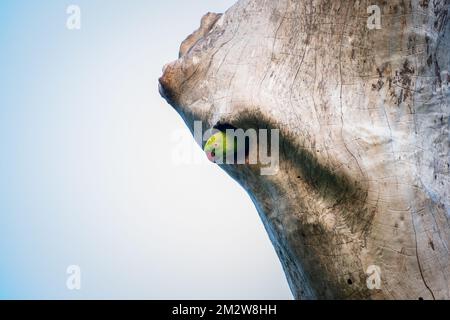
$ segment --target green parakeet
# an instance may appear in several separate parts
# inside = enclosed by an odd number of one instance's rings
[[[234,151],[235,156],[237,152],[237,145],[235,141],[234,137],[228,137],[225,132],[218,132],[210,137],[206,143],[204,147],[204,151],[211,162],[217,163],[218,160],[222,160],[222,163],[224,163],[228,153],[230,154]]]

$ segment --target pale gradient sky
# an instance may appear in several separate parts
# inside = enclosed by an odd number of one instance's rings
[[[175,165],[171,156],[177,143],[171,139],[175,133],[182,132],[186,142],[194,145],[182,120],[158,94],[157,81],[164,64],[177,58],[178,46],[185,37],[198,26],[201,16],[208,11],[222,12],[233,4],[234,0],[156,1],[132,0],[36,1],[4,0],[0,5],[0,298],[46,298],[227,299],[292,299],[285,276],[252,202],[244,190],[217,167],[205,160],[199,165]],[[82,13],[82,28],[79,32],[66,30],[66,7],[71,4],[79,5]],[[74,263],[82,269],[82,291],[66,290],[66,268]]]

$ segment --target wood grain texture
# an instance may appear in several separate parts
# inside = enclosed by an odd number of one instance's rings
[[[280,172],[273,176],[262,176],[253,167],[224,165],[224,169],[247,190],[254,202],[282,264],[294,296],[299,299],[450,299],[450,225],[449,125],[450,109],[450,47],[449,0],[392,0],[388,1],[312,0],[240,0],[223,15],[207,14],[199,30],[181,45],[180,59],[165,66],[160,83],[160,92],[193,129],[193,120],[202,120],[206,128],[225,122],[239,128],[279,128],[281,133]],[[382,12],[381,30],[370,30],[367,26],[369,5],[378,5]],[[366,271],[373,264],[381,270],[381,288],[372,290],[368,288]]]

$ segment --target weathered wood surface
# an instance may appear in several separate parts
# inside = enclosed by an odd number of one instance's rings
[[[202,27],[183,43],[178,60],[166,66],[161,80],[161,93],[183,117],[192,130],[193,120],[202,120],[206,129],[222,122],[241,128],[279,128],[281,132],[280,172],[273,176],[261,176],[257,170],[248,166],[224,166],[225,170],[242,184],[254,201],[280,259],[295,297],[301,299],[450,299],[449,225],[450,205],[449,145],[450,88],[449,83],[450,51],[449,0],[336,1],[332,0],[241,0],[223,15],[208,14],[203,20]],[[369,30],[367,7],[377,4],[381,9],[381,29]],[[367,272],[378,267],[382,278],[379,289],[367,285]]]

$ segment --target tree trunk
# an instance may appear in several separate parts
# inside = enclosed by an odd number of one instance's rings
[[[180,59],[166,66],[160,82],[160,92],[181,115],[192,130],[195,120],[202,121],[205,129],[221,124],[246,129],[276,128],[280,130],[280,169],[277,175],[264,176],[251,165],[221,165],[250,193],[282,264],[292,291],[296,299],[450,299],[450,263],[449,256],[450,234],[449,116],[450,112],[450,53],[449,0],[392,0],[388,1],[326,0],[241,0],[223,15],[209,14],[202,19],[202,26],[181,45]]]

